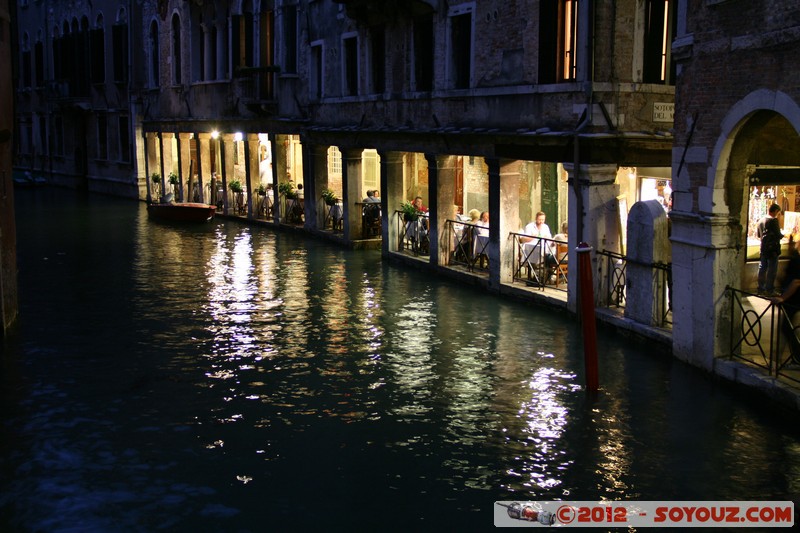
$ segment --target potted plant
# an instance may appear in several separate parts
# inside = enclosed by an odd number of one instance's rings
[[[169,173],[169,183],[173,185],[178,185],[179,181],[179,176],[174,171]]]
[[[410,202],[407,201],[402,203],[400,209],[406,222],[410,222],[415,220],[419,217],[419,212],[414,205]]]
[[[243,187],[241,181],[235,179],[228,182],[228,187],[231,191],[235,193],[239,193],[243,192]]]
[[[297,194],[294,190],[294,185],[290,182],[284,182],[280,183],[278,189],[280,194],[284,196],[287,199],[297,199]]]
[[[328,189],[324,189],[322,192],[322,197],[326,205],[331,206],[335,205],[338,200],[338,198],[332,190]]]
[[[267,188],[266,184],[262,183],[260,183],[257,188],[256,191],[258,195],[262,196],[266,196]]]
[[[151,175],[151,179],[153,183],[160,183],[161,179],[161,177],[159,173],[154,173]]]

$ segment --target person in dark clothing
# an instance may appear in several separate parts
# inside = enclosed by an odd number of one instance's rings
[[[760,255],[760,263],[758,271],[758,290],[759,294],[772,295],[776,292],[774,285],[781,248],[780,242],[783,237],[778,219],[777,218],[781,210],[779,205],[773,203],[768,210],[768,215],[762,218],[757,225],[757,237],[761,240]]]
[[[800,309],[800,240],[796,242],[790,237],[789,249],[790,253],[790,260],[788,265],[782,294],[770,299],[775,304],[781,306],[783,312],[780,318],[782,330],[787,338],[794,363],[800,363],[800,341],[798,337],[799,331],[795,330],[793,318]]]

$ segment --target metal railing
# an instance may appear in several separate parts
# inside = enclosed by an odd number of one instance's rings
[[[800,373],[795,369],[790,369],[789,365],[800,363],[800,326],[795,326],[793,316],[799,309],[783,305],[774,304],[768,299],[746,291],[725,287],[730,299],[730,358],[742,360],[764,370],[771,376],[782,377],[800,384]]]
[[[452,244],[449,255],[449,264],[464,266],[471,272],[477,270],[488,272],[489,261],[488,256],[488,247],[489,239],[487,227],[475,224],[456,221],[447,219],[445,223],[445,234]]]
[[[422,214],[417,215],[410,220],[406,220],[403,212],[399,210],[395,212],[396,216],[396,229],[398,237],[398,252],[409,252],[416,256],[430,254],[429,237],[428,233],[429,227],[429,220],[427,216]]]
[[[652,269],[652,281],[658,305],[656,312],[661,324],[672,324],[672,280],[671,263],[645,263],[631,259],[618,253],[604,250],[597,250],[598,258],[604,258],[606,264],[597,266],[601,276],[601,287],[605,287],[605,305],[610,308],[625,308],[627,299],[626,284],[628,273],[628,263]]]
[[[381,204],[376,202],[355,202],[356,209],[361,209],[362,219],[361,235],[363,239],[381,236],[382,232],[381,209]]]
[[[514,269],[513,280],[543,289],[550,287],[557,290],[567,291],[568,261],[568,246],[566,242],[540,237],[533,237],[529,235],[518,233],[510,233],[514,248]]]

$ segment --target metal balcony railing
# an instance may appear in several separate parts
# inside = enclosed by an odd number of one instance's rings
[[[725,287],[730,300],[730,356],[762,369],[769,375],[800,383],[800,373],[796,365],[800,363],[800,326],[794,325],[799,321],[793,317],[799,309],[790,306],[774,304],[768,299],[746,291]]]

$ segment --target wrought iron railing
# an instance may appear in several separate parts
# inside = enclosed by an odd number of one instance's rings
[[[771,300],[746,291],[725,287],[730,299],[730,358],[744,361],[765,371],[771,376],[780,377],[800,383],[800,373],[796,366],[800,361],[800,326],[795,325],[796,321],[793,316],[799,309],[790,306],[774,304]]]
[[[361,233],[362,239],[373,238],[382,234],[381,209],[381,204],[377,202],[355,202],[356,208],[361,210],[362,217],[361,218],[362,222]]]
[[[510,233],[514,248],[514,269],[513,280],[519,282],[542,289],[550,288],[567,292],[568,260],[568,243],[542,237],[533,237],[529,235],[518,233]]]
[[[626,288],[626,282],[628,274],[628,264],[634,264],[652,269],[652,282],[658,305],[656,312],[661,324],[667,325],[672,323],[672,280],[671,263],[646,263],[634,260],[618,253],[599,249],[596,254],[605,261],[605,265],[598,265],[598,269],[602,278],[601,286],[605,288],[605,305],[610,308],[625,308],[627,299]]]
[[[429,237],[429,219],[427,214],[422,214],[411,217],[404,216],[403,212],[399,210],[395,212],[396,216],[396,229],[398,237],[398,252],[409,252],[416,256],[430,254]]]
[[[487,227],[470,223],[466,223],[447,219],[445,223],[445,234],[450,243],[449,264],[462,266],[471,272],[477,270],[488,273],[489,262],[488,253],[489,236]]]

